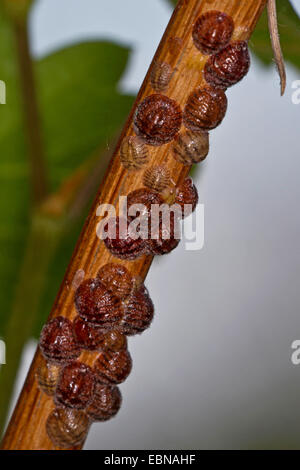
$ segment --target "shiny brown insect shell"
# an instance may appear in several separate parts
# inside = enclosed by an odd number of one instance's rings
[[[141,169],[145,165],[148,163],[150,156],[147,147],[141,138],[134,136],[124,138],[121,144],[120,151],[120,160],[123,166],[129,171],[137,171]]]
[[[158,92],[165,92],[168,88],[173,72],[173,70],[171,66],[165,62],[156,62],[151,72],[150,81],[151,79],[151,85],[154,90]]]
[[[154,146],[159,146],[167,143],[174,139],[179,132],[182,122],[182,113],[179,105],[173,100],[161,94],[153,94],[144,99],[144,100],[137,108],[134,119],[134,128],[137,135],[144,139],[147,144]]]
[[[130,230],[129,221],[123,218],[124,223],[123,224],[121,218],[117,217],[109,220],[106,227],[103,229],[107,232],[107,236],[104,240],[106,247],[110,252],[113,255],[118,258],[128,260],[133,260],[145,254],[145,241],[141,238],[136,238],[134,233]]]
[[[95,278],[96,279],[87,279],[79,286],[75,293],[75,305],[78,312],[82,319],[101,328],[111,328],[119,321],[123,314],[123,310],[121,302],[119,298],[115,296],[102,285],[99,279]]]
[[[49,321],[43,328],[40,337],[39,345],[43,355],[47,360],[53,363],[62,364],[76,359],[80,355],[80,350],[73,333],[73,326],[71,321],[66,318],[59,316]]]
[[[191,177],[187,177],[181,185],[177,188],[176,193],[175,203],[180,205],[182,212],[183,217],[190,215],[196,208],[199,198],[197,189],[193,182]]]
[[[126,337],[119,331],[114,329],[107,331],[107,329],[96,327],[84,320],[78,315],[73,322],[74,326],[74,333],[78,343],[82,349],[93,351],[98,350],[104,350],[119,351],[127,348],[127,341]]]
[[[189,97],[184,110],[184,123],[187,128],[193,131],[207,130],[216,128],[222,121],[226,113],[227,107],[227,99],[223,90],[211,88],[211,87],[197,88]]]
[[[125,313],[120,326],[121,330],[127,335],[132,335],[139,334],[146,330],[150,325],[153,319],[154,311],[154,307],[151,299],[147,290],[143,284],[137,291],[133,293],[131,297],[129,298],[126,306]]]
[[[175,159],[184,165],[188,165],[187,166],[201,162],[205,159],[209,152],[209,135],[207,131],[200,130],[197,132],[187,130],[184,132],[180,133],[174,143],[173,148],[173,154]]]
[[[204,54],[208,55],[213,54],[218,52],[230,42],[234,29],[234,22],[230,16],[220,11],[211,10],[205,13],[198,18],[194,26],[192,34],[195,46]]]
[[[144,240],[144,252],[148,251],[147,250],[147,244],[146,242],[150,236],[151,232],[152,212],[156,209],[162,204],[163,204],[163,200],[160,194],[154,191],[147,188],[141,188],[130,193],[127,198],[127,209],[128,219],[131,223],[131,229],[138,233],[140,237]]]
[[[127,199],[127,215],[129,220],[133,220],[135,217],[148,214],[150,215],[151,211],[152,205],[159,205],[163,203],[161,196],[154,191],[147,188],[140,188],[133,191],[128,194]],[[136,214],[132,215],[134,213],[129,210],[131,206],[136,204],[140,204],[144,206],[144,210],[142,212],[138,211]]]
[[[179,37],[176,36],[174,37],[169,38],[168,44],[169,48],[169,51],[172,56],[176,57],[181,53],[183,46],[183,39]]]
[[[90,367],[79,361],[74,361],[73,363],[66,365],[61,371],[55,393],[55,400],[56,404],[78,409],[84,409],[92,402],[95,385],[95,379]]]
[[[215,88],[225,89],[236,84],[248,73],[250,66],[250,56],[248,50],[247,42],[243,41],[239,42],[233,42],[216,54],[210,57],[206,63],[204,70],[205,81]]]
[[[84,320],[79,316],[74,319],[73,324],[74,334],[78,343],[82,349],[91,350],[91,351],[99,349],[102,345],[104,340],[104,335],[107,330],[97,327],[96,327]]]
[[[128,349],[127,348],[127,339],[125,335],[121,332],[117,330],[113,330],[106,332],[103,339],[102,350],[108,350],[113,352],[117,352]]]
[[[152,227],[151,238],[148,239],[147,242],[148,249],[150,254],[155,255],[162,255],[167,254],[174,250],[178,246],[180,239],[176,237],[175,229],[178,223],[177,216],[174,216],[174,212],[171,212],[166,224],[162,216],[159,219],[158,228]]]
[[[36,377],[40,388],[44,391],[43,392],[50,396],[54,394],[55,390],[58,380],[60,369],[60,367],[54,364],[49,363],[43,358],[37,369]]]
[[[134,282],[134,278],[124,266],[120,264],[114,263],[108,263],[100,268],[98,272],[97,277],[104,286],[114,295],[121,299],[124,299],[129,296],[133,288]]]
[[[75,273],[75,275],[72,281],[72,287],[75,291],[83,281],[85,276],[85,274],[84,270],[80,269]]]
[[[159,193],[163,192],[167,188],[171,185],[171,181],[170,172],[166,167],[162,166],[154,166],[145,170],[143,178],[143,184],[149,189]]]
[[[106,351],[101,352],[97,358],[94,364],[93,371],[97,381],[103,384],[113,385],[121,383],[126,380],[132,368],[132,362],[130,354],[127,350],[123,350],[118,352]]]
[[[54,445],[62,449],[66,449],[83,443],[88,433],[90,425],[90,420],[84,411],[61,407],[53,410],[47,419],[46,426],[47,434]]]
[[[115,386],[103,385],[97,382],[92,403],[89,406],[86,411],[89,418],[95,421],[106,421],[110,419],[116,415],[119,410],[121,406],[122,398],[119,388]]]

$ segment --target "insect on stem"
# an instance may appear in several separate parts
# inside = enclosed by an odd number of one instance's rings
[[[286,86],[286,72],[285,67],[284,60],[281,48],[278,27],[277,13],[276,6],[276,0],[268,0],[267,11],[268,9],[268,18],[272,47],[277,68],[279,73],[281,85],[281,97],[284,94]]]

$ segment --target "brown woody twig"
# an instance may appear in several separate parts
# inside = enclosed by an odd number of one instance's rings
[[[173,76],[167,94],[183,107],[191,91],[205,82],[202,72],[206,60],[193,45],[191,32],[194,23],[198,16],[208,10],[218,10],[226,13],[232,17],[235,23],[234,40],[248,40],[266,4],[266,0],[249,0],[242,2],[238,0],[180,0],[167,28],[138,96],[135,104],[125,126],[104,180],[98,192],[88,218],[86,222],[52,310],[50,317],[61,315],[73,320],[76,315],[74,304],[74,292],[72,288],[72,281],[78,270],[83,270],[87,277],[94,277],[101,266],[115,259],[96,236],[96,227],[100,219],[96,215],[96,209],[100,203],[109,203],[117,207],[119,196],[128,194],[129,192],[142,186],[142,172],[128,173],[120,164],[119,150],[121,140],[126,136],[134,135],[133,124],[133,116],[138,103],[153,92],[149,80],[153,64],[159,61],[168,63],[176,72]],[[52,398],[45,395],[38,387],[35,374],[41,360],[41,353],[37,351],[2,444],[2,449],[55,449],[46,432],[45,424],[48,416],[54,407]],[[159,147],[150,147],[151,156],[149,166],[154,164],[167,166],[175,183],[180,184],[191,169],[173,159],[170,150],[170,143]],[[144,256],[134,261],[121,262],[133,275],[145,278],[151,264],[152,257]],[[93,364],[94,354],[85,351],[79,358],[87,364]]]

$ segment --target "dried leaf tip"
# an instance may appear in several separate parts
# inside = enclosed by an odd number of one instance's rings
[[[276,0],[268,0],[267,8],[268,12],[268,18],[272,47],[277,68],[279,73],[281,85],[281,96],[283,96],[286,88],[286,72],[285,67],[284,60],[281,48],[278,27],[277,13],[276,4]]]

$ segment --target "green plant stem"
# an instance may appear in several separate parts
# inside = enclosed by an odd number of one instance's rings
[[[34,205],[38,204],[47,196],[47,178],[41,128],[35,82],[33,66],[33,62],[30,53],[28,34],[27,18],[23,21],[18,21],[13,24],[15,37],[19,71],[20,81],[20,85],[22,94],[24,113],[24,123],[28,147],[33,198]]]
[[[30,2],[26,2],[26,8],[23,15],[15,15],[8,11],[14,32],[16,47],[20,86],[23,104],[24,126],[28,148],[33,202],[34,209],[24,257],[19,276],[17,278],[15,298],[5,335],[7,351],[7,364],[0,369],[0,433],[3,429],[18,367],[24,345],[31,333],[36,316],[46,277],[46,272],[59,239],[58,233],[61,229],[59,223],[46,217],[41,217],[37,209],[47,195],[47,180],[40,122],[33,66],[33,62],[30,53],[27,22],[27,13]]]

